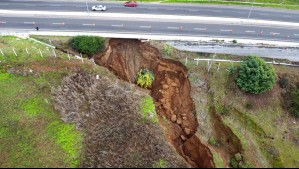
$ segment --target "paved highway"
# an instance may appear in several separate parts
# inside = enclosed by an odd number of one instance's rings
[[[137,34],[182,36],[193,37],[207,37],[224,38],[247,39],[265,40],[289,42],[295,42],[299,44],[299,15],[298,11],[291,11],[279,10],[276,12],[272,9],[252,11],[251,16],[252,22],[248,23],[244,21],[247,17],[250,7],[223,7],[215,6],[191,5],[184,5],[178,4],[172,5],[148,4],[142,3],[136,8],[125,8],[122,3],[100,2],[108,6],[108,11],[104,12],[93,12],[87,13],[85,3],[78,2],[74,3],[38,1],[12,0],[2,0],[0,3],[0,32],[8,32],[12,30],[16,30],[25,32],[34,30],[36,26],[40,26],[40,31],[47,31],[100,33],[102,32],[109,33]],[[236,21],[226,17],[239,18],[244,19],[241,21]],[[267,23],[261,19],[271,21],[276,21],[275,24],[271,22]],[[91,2],[88,6],[95,5]],[[200,20],[198,16],[204,16]],[[288,20],[281,20],[288,17]],[[173,19],[181,17],[179,20]],[[165,13],[168,16],[164,18]],[[210,19],[207,17],[216,17]],[[285,21],[283,23],[277,21]]]
[[[299,22],[299,11],[292,10],[270,9],[269,8],[253,7],[253,8],[249,16],[250,6],[243,7],[237,6],[204,5],[196,4],[164,4],[142,3],[138,3],[139,6],[136,8],[124,7],[122,2],[104,2],[100,1],[98,2],[92,2],[88,3],[89,9],[94,5],[102,4],[107,6],[107,12],[112,13],[125,13],[148,14],[166,14],[177,15],[200,16],[229,17],[238,18],[246,18],[250,17],[252,19],[271,20],[280,21],[295,22]],[[87,11],[86,2],[79,2],[47,1],[16,0],[0,0],[0,9],[11,10],[27,10],[50,11],[54,11],[83,12]]]

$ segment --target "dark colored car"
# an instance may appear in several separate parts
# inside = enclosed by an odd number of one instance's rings
[[[137,7],[137,2],[135,1],[127,1],[129,2],[125,2],[124,5],[126,7]]]

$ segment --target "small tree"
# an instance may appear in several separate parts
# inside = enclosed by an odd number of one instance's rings
[[[72,48],[73,48],[79,52],[85,54],[86,54],[90,57],[100,51],[104,48],[104,45],[105,39],[101,37],[93,36],[77,36],[72,39]]]
[[[254,56],[248,56],[240,66],[239,75],[237,79],[237,84],[241,89],[242,90],[256,94],[259,94],[268,91],[272,89],[276,81],[276,74],[274,69],[272,65],[267,65],[264,60],[258,57]]]
[[[139,85],[144,88],[150,88],[154,80],[154,74],[150,71],[147,69],[142,69],[138,72],[137,77],[137,85]]]

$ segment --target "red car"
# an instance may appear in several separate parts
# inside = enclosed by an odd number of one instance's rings
[[[124,5],[126,7],[137,7],[137,2],[135,1],[127,1],[129,2],[125,2]]]

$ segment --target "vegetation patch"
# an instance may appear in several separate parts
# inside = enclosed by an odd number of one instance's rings
[[[105,39],[101,37],[93,36],[77,36],[72,39],[72,47],[78,51],[79,52],[88,55],[88,57],[90,57],[98,52],[100,52],[104,47],[105,43]]]
[[[149,120],[154,123],[157,123],[158,122],[157,115],[155,109],[155,105],[152,98],[153,97],[147,96],[145,97],[141,100],[141,102],[140,107],[142,115],[144,118]]]
[[[57,144],[68,154],[67,163],[71,163],[71,167],[77,167],[80,161],[80,153],[82,142],[82,137],[75,129],[75,125],[71,124],[66,124],[60,121],[54,121],[47,126],[47,131],[50,136],[55,139],[56,144]]]
[[[32,98],[28,100],[27,100],[25,104],[23,105],[23,109],[28,116],[30,117],[34,117],[39,116],[37,115],[43,112],[44,112],[43,103],[40,99],[36,98]]]
[[[141,69],[137,74],[137,85],[138,85],[144,88],[151,88],[152,84],[154,80],[154,75],[150,70],[146,69]]]
[[[162,159],[158,161],[153,164],[153,168],[169,168],[169,165],[167,161]]]
[[[276,74],[274,69],[272,65],[267,65],[264,60],[258,57],[254,56],[250,56],[245,58],[243,63],[240,66],[239,75],[237,80],[237,84],[243,91],[250,92],[255,94],[259,94],[268,91],[272,89],[276,81]]]

